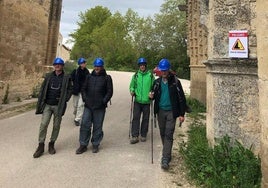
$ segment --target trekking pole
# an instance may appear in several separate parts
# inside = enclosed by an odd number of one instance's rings
[[[157,128],[157,125],[156,114],[154,114],[154,127]]]
[[[131,101],[131,105],[130,116],[130,120],[129,133],[129,140],[131,136],[132,119],[133,111],[133,102],[134,96],[132,96]]]
[[[152,100],[150,105],[151,107],[151,162],[153,165],[153,130],[154,124],[153,126],[154,122],[153,117],[154,116],[153,111],[153,103]]]

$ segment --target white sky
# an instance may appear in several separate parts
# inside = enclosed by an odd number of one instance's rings
[[[94,7],[99,5],[105,7],[106,7],[114,14],[117,10],[118,11],[123,14],[130,8],[139,14],[139,16],[152,16],[160,11],[160,7],[164,2],[166,0],[63,0],[62,12],[61,19],[60,28],[60,32],[63,36],[63,43],[64,43],[69,47],[73,46],[71,45],[73,44],[67,44],[64,42],[68,39],[68,35],[73,32],[77,29],[77,22],[79,17],[78,16],[80,12],[83,12]]]

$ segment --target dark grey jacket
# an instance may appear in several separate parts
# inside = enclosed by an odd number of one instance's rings
[[[97,75],[94,70],[91,74],[87,75],[87,77],[84,84],[83,85],[81,90],[82,98],[85,103],[85,107],[92,109],[97,109],[106,108],[108,102],[111,98],[113,94],[113,86],[112,79],[110,75],[107,75],[106,71],[104,69]]]
[[[59,115],[63,116],[65,112],[67,106],[67,102],[68,102],[72,95],[72,88],[71,79],[70,75],[67,75],[63,73],[64,75],[61,88],[61,92],[59,101],[58,106],[58,111]],[[36,108],[36,114],[42,114],[45,107],[45,103],[49,82],[54,73],[54,70],[53,72],[47,73],[43,82],[41,86],[37,103]]]
[[[81,89],[83,84],[85,80],[87,75],[89,74],[89,70],[87,68],[81,69],[80,65],[76,70],[75,68],[71,74],[72,79],[73,83],[73,89],[72,94],[77,95],[81,92]]]

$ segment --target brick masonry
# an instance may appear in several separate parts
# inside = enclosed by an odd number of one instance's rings
[[[5,96],[8,92],[8,100],[12,101],[21,100],[31,97],[33,93],[34,88],[38,86],[42,80],[42,75],[50,69],[48,69],[56,55],[59,30],[59,26],[61,10],[61,1],[53,1],[51,5],[50,0],[0,0],[0,65],[0,103],[2,103]]]

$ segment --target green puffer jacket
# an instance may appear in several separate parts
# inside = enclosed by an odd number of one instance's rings
[[[135,94],[135,102],[137,102],[143,104],[150,104],[149,93],[152,89],[152,88],[155,78],[151,71],[148,70],[144,72],[138,70],[132,77],[129,88],[130,92],[136,93]]]

